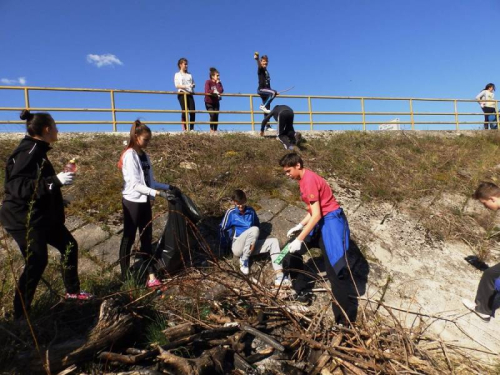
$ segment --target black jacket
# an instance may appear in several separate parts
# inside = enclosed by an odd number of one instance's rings
[[[289,112],[293,115],[293,111],[289,106],[285,105],[276,105],[264,118],[262,122],[262,126],[265,126],[270,120],[272,116],[277,122],[279,118],[281,113],[285,112]]]
[[[261,124],[261,132],[265,130],[265,125],[269,122],[272,117],[278,122],[278,134],[280,135],[286,133],[290,131],[294,131],[293,125],[294,113],[290,107],[286,105],[276,105],[264,118]]]
[[[64,224],[65,218],[62,194],[60,189],[62,185],[55,175],[54,169],[47,157],[47,153],[50,149],[49,143],[26,136],[9,158],[5,170],[5,196],[0,212],[0,221],[4,228],[10,230],[25,230],[29,228],[50,228]],[[33,205],[30,210],[31,202]]]

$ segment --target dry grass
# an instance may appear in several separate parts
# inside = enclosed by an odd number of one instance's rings
[[[492,232],[491,220],[465,215],[455,208],[441,210],[437,216],[418,201],[423,198],[439,199],[444,194],[460,194],[465,200],[481,180],[497,181],[500,135],[496,132],[481,132],[472,136],[450,134],[443,136],[420,133],[376,133],[347,132],[336,134],[325,134],[309,139],[302,153],[306,166],[326,177],[340,178],[351,188],[361,191],[361,199],[372,201],[390,201],[401,206],[412,206],[430,232],[442,239],[463,238],[477,246],[485,237],[475,229],[479,225],[488,233]],[[157,180],[171,183],[179,187],[194,199],[206,216],[221,216],[232,190],[242,187],[253,200],[270,195],[288,200],[297,198],[296,185],[287,181],[277,162],[285,152],[276,140],[252,137],[242,134],[222,134],[218,136],[192,133],[179,135],[155,134],[148,150],[151,156]],[[72,157],[78,158],[78,178],[74,186],[64,189],[65,196],[73,201],[67,211],[67,215],[77,215],[88,221],[118,225],[121,221],[121,172],[115,167],[127,135],[92,134],[64,137],[56,144],[49,155],[57,171]],[[0,140],[0,158],[5,160],[19,140]],[[154,210],[161,213],[165,208],[164,202],[158,200]]]
[[[462,205],[434,207],[431,203],[446,194],[454,194],[466,200],[480,180],[497,180],[497,159],[500,137],[497,133],[484,132],[474,136],[461,136],[445,137],[428,135],[350,132],[309,139],[302,154],[307,166],[328,178],[341,178],[344,184],[360,191],[363,201],[390,201],[405,209],[410,208],[432,235],[444,240],[448,239],[463,240],[484,259],[487,255],[489,247],[496,243],[498,236],[490,213],[466,214]],[[242,187],[253,200],[270,195],[288,200],[297,199],[296,185],[287,180],[277,162],[285,152],[276,140],[257,138],[239,134],[226,134],[214,137],[202,134],[185,134],[179,135],[155,134],[148,150],[153,162],[157,180],[174,184],[191,196],[206,216],[220,217],[223,213],[225,204],[233,189]],[[73,138],[65,137],[55,145],[49,156],[56,169],[60,170],[69,158],[78,157],[78,179],[72,187],[64,188],[64,195],[72,199],[72,204],[67,210],[67,215],[76,215],[86,220],[105,224],[121,222],[121,196],[122,176],[116,166],[126,135],[82,135]],[[182,303],[178,306],[162,299],[158,304],[163,309],[177,307],[184,316],[203,321],[214,308],[207,303]],[[59,299],[41,285],[37,293],[36,306],[40,307],[40,315],[34,317],[42,322],[54,314],[64,315],[69,312],[56,310],[46,313],[45,307],[57,305]],[[85,280],[89,290],[101,296],[124,292],[117,280],[110,278],[99,280]],[[0,279],[0,303],[9,304],[12,297],[12,281],[5,277]],[[57,265],[52,263],[44,276],[59,294],[63,288],[59,279]],[[0,156],[4,161],[17,144],[19,140],[0,140]],[[388,327],[383,322],[377,328],[375,318],[372,326],[367,323],[363,328],[375,332]],[[159,199],[154,209],[158,213],[165,209],[165,203]],[[49,343],[52,332],[48,330],[40,335]],[[444,368],[443,358],[439,358],[435,368]],[[237,312],[246,313],[246,303]],[[10,272],[3,266],[3,276]],[[8,343],[12,338],[2,335]],[[0,356],[0,362],[8,357]],[[220,310],[221,315],[230,313]]]
[[[381,199],[393,201],[416,199],[441,192],[451,192],[470,195],[480,179],[495,178],[494,168],[498,163],[497,156],[500,143],[500,136],[496,133],[481,133],[475,136],[462,136],[448,137],[400,133],[396,134],[388,133],[367,133],[351,132],[337,135],[329,141],[317,141],[310,149],[309,165],[314,169],[318,169],[327,174],[334,174],[358,186],[364,199]]]

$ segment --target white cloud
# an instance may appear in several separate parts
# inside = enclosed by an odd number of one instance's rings
[[[115,55],[111,54],[96,55],[94,54],[88,54],[87,57],[87,62],[95,65],[99,68],[105,66],[123,65],[123,64]]]
[[[28,82],[27,81],[25,77],[20,77],[17,79],[1,78],[0,81],[0,83],[7,85],[24,85]]]

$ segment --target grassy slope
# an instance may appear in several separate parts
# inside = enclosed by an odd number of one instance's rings
[[[473,136],[378,133],[347,132],[347,133],[316,135],[306,143],[302,152],[306,165],[327,178],[335,178],[344,185],[360,191],[362,201],[391,201],[403,209],[412,209],[431,233],[444,239],[463,238],[478,249],[487,249],[493,240],[487,235],[493,231],[491,217],[485,209],[481,216],[474,217],[452,209],[434,216],[419,202],[445,194],[453,194],[464,199],[471,194],[479,181],[485,179],[496,181],[500,137],[497,133],[481,132]],[[157,180],[173,183],[189,194],[207,216],[222,216],[225,203],[234,188],[242,188],[249,194],[252,206],[262,196],[277,196],[290,201],[298,201],[298,186],[284,176],[278,162],[284,151],[275,139],[262,139],[239,134],[226,134],[216,137],[200,134],[185,134],[179,135],[155,134],[148,150],[152,159]],[[66,213],[100,224],[121,224],[121,172],[115,167],[127,135],[75,135],[64,137],[55,145],[49,156],[56,169],[60,170],[69,158],[78,158],[78,179],[74,186],[65,188],[65,195],[74,201]],[[116,280],[103,276],[103,280],[87,280],[87,287],[101,295],[106,293],[100,289],[117,290]],[[8,271],[0,281],[0,302],[10,307],[12,287]],[[57,263],[51,263],[45,277],[56,290],[62,289]],[[0,159],[5,161],[20,139],[0,140]],[[46,307],[58,302],[46,297],[35,305],[44,319]],[[166,208],[160,199],[153,209],[158,213]],[[478,233],[478,225],[487,230]],[[0,356],[0,362],[10,356]],[[4,177],[0,172],[0,184]]]
[[[500,136],[496,133],[481,133],[471,136],[411,134],[345,132],[347,133],[317,135],[306,143],[302,153],[306,166],[325,176],[341,179],[346,185],[361,191],[362,200],[386,200],[403,204],[425,197],[445,193],[454,193],[466,196],[471,194],[479,181],[486,179],[496,181]],[[227,134],[217,137],[200,134],[185,134],[179,135],[155,134],[149,149],[157,180],[173,183],[192,196],[206,215],[220,216],[223,212],[223,202],[235,188],[243,188],[254,200],[263,195],[281,196],[286,199],[297,199],[297,186],[286,179],[278,165],[278,160],[285,152],[275,139],[262,139],[239,134]],[[67,211],[68,215],[77,215],[89,221],[119,223],[121,207],[120,189],[122,185],[121,172],[115,167],[127,135],[94,135],[65,136],[55,145],[49,156],[56,169],[60,170],[69,158],[77,157],[79,169],[77,181],[74,186],[65,189],[65,195],[74,202]],[[17,140],[0,140],[0,160],[5,160],[18,142]],[[154,209],[160,211],[165,207],[160,201]],[[3,170],[0,174],[0,183],[3,183]]]

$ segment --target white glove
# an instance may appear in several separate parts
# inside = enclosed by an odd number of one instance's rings
[[[289,246],[289,251],[290,253],[294,253],[300,250],[302,246],[302,242],[304,242],[299,240],[300,239],[296,239],[290,243]]]
[[[295,233],[302,230],[304,227],[305,226],[300,223],[298,224],[292,228],[287,232],[287,236],[288,238],[292,238]]]
[[[57,179],[61,182],[62,185],[69,185],[73,184],[73,181],[75,173],[73,172],[60,172],[60,173],[56,175]]]

